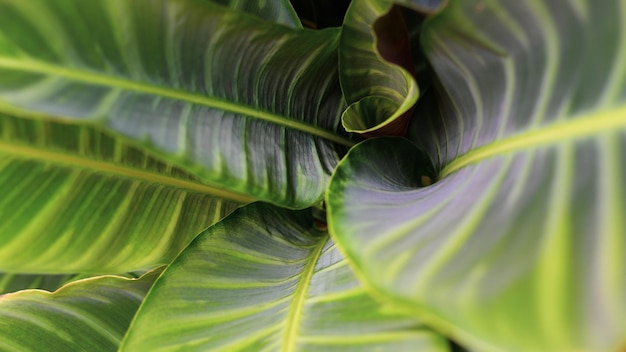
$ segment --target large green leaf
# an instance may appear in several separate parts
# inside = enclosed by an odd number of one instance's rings
[[[58,351],[62,352],[77,351],[116,351],[123,336],[142,300],[161,270],[157,270],[148,273],[138,279],[131,279],[115,276],[104,276],[76,281],[66,285],[53,293],[39,290],[27,290],[0,296],[0,350],[9,352],[44,351]]]
[[[0,97],[1,109],[18,109],[28,114],[42,113],[68,121],[82,121],[137,140],[172,163],[182,167],[214,186],[289,207],[305,207],[321,200],[330,173],[337,161],[334,143],[352,144],[335,132],[339,122],[341,95],[337,77],[337,30],[312,31],[290,28],[203,0],[92,0],[87,7],[79,0],[8,0],[0,2]]]
[[[403,308],[412,311],[475,348],[514,351],[622,350],[626,345],[626,203],[626,155],[626,1],[501,1],[456,1],[441,15],[428,20],[423,37],[424,48],[441,82],[441,112],[416,128],[415,139],[433,160],[439,181],[428,187],[421,181],[429,165],[416,157],[422,153],[402,140],[376,140],[356,146],[332,177],[328,198],[330,230],[357,270],[375,290]]]
[[[20,118],[0,114],[0,226],[0,271],[22,273],[65,273],[88,272],[111,273],[130,271],[170,262],[199,232],[235,209],[240,203],[250,199],[206,186],[187,173],[135,147],[125,139],[82,125],[69,125],[51,121]],[[238,201],[226,201],[217,197],[231,197]]]
[[[368,296],[325,231],[317,230],[310,211],[290,211],[258,203],[240,209],[199,236],[166,270],[144,301],[122,344],[121,351],[240,351],[399,351],[406,350],[429,351],[444,351],[448,348],[445,340],[411,318],[386,312],[382,306]]]
[[[347,131],[361,133],[367,136],[382,134],[404,134],[412,108],[417,100],[420,91],[411,71],[413,67],[407,29],[401,11],[394,7],[392,0],[354,0],[347,11],[342,30],[339,54],[340,64],[340,76],[342,88],[346,102],[350,104],[342,117],[342,122]]]

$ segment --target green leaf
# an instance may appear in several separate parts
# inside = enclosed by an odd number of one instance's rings
[[[376,140],[356,146],[332,177],[328,198],[329,227],[344,252],[371,287],[394,304],[418,315],[474,349],[514,351],[617,351],[626,347],[626,216],[626,156],[626,1],[512,1],[453,1],[448,10],[428,21],[423,38],[424,49],[441,82],[441,113],[415,129],[415,140],[434,162],[439,181],[423,189],[420,184],[429,163],[420,159],[421,152],[401,141]]]
[[[401,11],[389,0],[354,0],[347,11],[342,30],[339,53],[340,67],[339,73],[344,97],[349,106],[342,116],[342,123],[348,132],[357,132],[369,137],[379,135],[391,134],[402,135],[406,130],[411,111],[419,95],[419,90],[412,73],[413,67],[407,29]]]
[[[223,200],[217,197],[232,197],[229,193],[206,186],[189,174],[137,148],[126,139],[86,125],[71,125],[45,120],[36,120],[14,117],[0,114],[0,224],[0,271],[17,273],[111,273],[131,271],[169,262],[190,243],[197,233],[228,214],[243,202],[251,199],[235,197],[239,202]]]
[[[338,30],[312,31],[291,29],[203,0],[94,0],[84,7],[81,0],[33,1],[7,0],[0,4],[3,19],[0,24],[0,101],[5,103],[0,109],[53,116],[68,122],[81,121],[135,139],[167,161],[185,169],[214,187],[289,207],[306,207],[321,200],[330,174],[337,161],[334,143],[352,144],[336,133],[341,105],[341,92],[336,78]]]
[[[291,5],[289,0],[273,0],[269,1],[249,0],[209,0],[215,3],[225,6],[232,9],[249,13],[269,21],[282,24],[294,28],[302,28],[302,25],[296,13]]]
[[[310,211],[292,211],[257,203],[242,208],[198,236],[167,269],[146,298],[122,344],[121,351],[157,351],[174,350],[197,351],[271,350],[290,351],[366,351],[373,350],[396,351],[402,350],[447,351],[447,341],[412,319],[390,312],[367,295],[327,233],[316,228]]]
[[[131,279],[115,276],[104,276],[76,281],[66,285],[53,293],[39,290],[27,290],[0,296],[0,351],[28,351],[116,351],[124,334],[143,298],[161,271],[157,270],[148,273],[138,279]]]

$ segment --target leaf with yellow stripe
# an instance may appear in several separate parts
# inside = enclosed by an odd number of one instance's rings
[[[167,263],[195,237],[196,233],[229,213],[248,198],[204,185],[191,175],[138,148],[128,140],[85,125],[72,125],[39,119],[28,119],[0,114],[0,239],[0,271],[17,273],[103,273],[126,272]]]
[[[421,149],[402,139],[370,140],[354,148],[333,174],[328,195],[329,229],[356,269],[376,291],[392,303],[424,319],[473,349],[513,351],[620,351],[626,346],[626,185],[626,1],[452,1],[446,10],[426,22],[422,39],[424,50],[440,81],[440,113],[431,115],[412,130],[411,138]]]
[[[448,351],[447,341],[412,318],[389,312],[367,294],[327,233],[317,228],[310,210],[298,211],[287,210],[260,203],[256,203],[239,209],[198,236],[165,271],[143,303],[130,327],[121,347],[120,351],[170,351],[174,350],[197,351],[399,351],[406,350],[429,351]]]
[[[216,188],[292,208],[305,208],[321,201],[331,172],[338,160],[337,145],[353,145],[337,131],[342,107],[341,92],[337,76],[337,46],[339,31],[335,29],[316,31],[292,28],[265,20],[244,11],[236,4],[226,7],[207,0],[92,0],[87,7],[79,0],[7,0],[0,3],[3,18],[0,22],[0,111],[35,116],[51,116],[69,123],[83,123],[136,141],[141,146]]]

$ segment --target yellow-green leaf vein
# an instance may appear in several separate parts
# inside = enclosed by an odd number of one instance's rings
[[[223,100],[217,98],[175,89],[167,88],[107,75],[81,70],[63,67],[26,59],[0,58],[0,67],[14,70],[58,76],[78,81],[109,87],[118,88],[180,100],[255,118],[307,133],[316,136],[347,146],[352,146],[354,143],[329,131],[292,119],[255,108]]]

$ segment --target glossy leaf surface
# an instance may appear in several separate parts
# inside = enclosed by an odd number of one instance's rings
[[[332,178],[328,200],[331,231],[363,277],[390,301],[416,313],[473,348],[511,351],[622,350],[626,345],[626,224],[626,186],[626,58],[625,1],[548,1],[457,1],[427,24],[422,44],[442,84],[441,114],[435,115],[414,133],[416,143],[426,150],[440,178],[435,184],[422,189],[417,147],[398,147],[398,142],[375,140],[357,146],[341,164]]]
[[[40,290],[27,290],[0,296],[0,351],[60,351],[64,352],[75,351],[116,351],[127,327],[145,295],[161,271],[157,270],[146,274],[137,280],[114,276],[105,276],[75,281],[52,293]]]
[[[220,219],[249,198],[238,198],[239,202],[220,199],[231,195],[204,185],[191,175],[137,148],[127,140],[84,125],[71,125],[50,121],[19,118],[0,114],[0,246],[0,271],[19,273],[66,273],[87,272],[110,273],[131,271],[169,262],[203,229]]]
[[[388,312],[371,298],[365,292],[326,232],[318,230],[309,211],[291,211],[257,203],[240,209],[202,234],[170,265],[145,301],[132,324],[122,346],[121,351],[169,351],[174,350],[197,351],[230,351],[239,350],[262,351],[398,351],[402,350],[447,351],[447,344],[445,340],[412,319]]]
[[[8,0],[0,3],[0,93],[1,111],[19,110],[27,114],[40,113],[68,121],[79,121],[103,127],[109,131],[135,139],[175,165],[182,167],[215,187],[289,207],[305,207],[321,200],[329,175],[337,160],[333,143],[352,144],[335,133],[339,120],[341,93],[336,79],[338,30],[313,31],[292,29],[204,0],[96,0],[83,7],[80,0],[34,1]]]
[[[411,109],[417,100],[420,91],[411,71],[413,67],[407,29],[401,13],[390,0],[354,0],[347,11],[342,30],[340,46],[340,77],[344,96],[349,106],[342,116],[342,122],[347,131],[360,133],[370,137],[383,134],[393,134],[402,135],[406,129]]]

